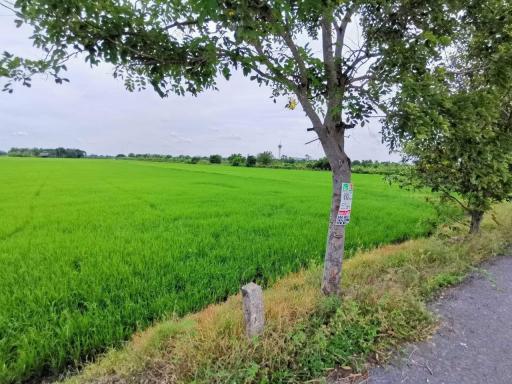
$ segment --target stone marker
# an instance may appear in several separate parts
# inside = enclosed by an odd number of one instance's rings
[[[251,282],[241,288],[243,300],[243,308],[246,327],[246,331],[247,337],[251,338],[262,334],[264,327],[264,314],[262,290],[260,286]]]

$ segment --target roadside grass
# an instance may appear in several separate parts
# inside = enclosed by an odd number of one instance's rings
[[[240,295],[229,297],[225,303],[210,306],[200,312],[162,322],[139,334],[123,349],[109,352],[98,362],[87,367],[80,374],[66,379],[65,384],[106,383],[321,383],[333,368],[338,367],[350,372],[365,372],[369,363],[385,361],[396,347],[404,343],[423,339],[432,333],[436,326],[436,319],[426,310],[426,302],[443,288],[460,282],[483,261],[503,252],[512,239],[512,204],[502,204],[495,208],[496,223],[488,218],[484,221],[481,234],[473,237],[466,236],[467,227],[457,224],[443,225],[429,238],[408,241],[401,244],[384,246],[371,251],[359,253],[344,264],[343,293],[342,298],[324,298],[319,291],[321,268],[313,265],[299,272],[289,275],[264,292],[266,319],[266,329],[261,337],[248,342],[244,337]]]

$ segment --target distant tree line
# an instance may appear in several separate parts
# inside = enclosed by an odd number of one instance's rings
[[[64,158],[83,158],[87,156],[87,153],[84,151],[79,149],[58,147],[59,148],[19,148],[13,147],[8,151],[7,155],[13,157],[41,157]]]
[[[194,164],[222,164],[235,166],[258,167],[263,167],[289,169],[300,169],[323,170],[327,171],[331,169],[329,162],[326,157],[315,160],[311,160],[308,155],[304,158],[298,158],[283,156],[279,159],[275,158],[271,151],[266,151],[253,155],[249,155],[245,156],[240,153],[234,153],[229,156],[224,158],[219,154],[213,154],[209,156],[197,156],[181,155],[177,156],[156,154],[139,154],[129,153],[128,155],[122,154],[115,156],[118,159],[133,159],[164,162],[172,162]],[[355,173],[392,175],[401,173],[411,165],[387,161],[381,162],[373,160],[354,160],[352,163],[352,171]]]
[[[84,158],[85,157],[103,159],[132,159],[163,162],[170,162],[194,164],[225,164],[235,166],[280,168],[285,169],[300,169],[323,170],[327,171],[331,170],[329,162],[326,157],[315,160],[311,160],[308,155],[304,158],[298,158],[283,156],[279,159],[275,158],[271,151],[266,151],[253,155],[249,155],[245,156],[240,153],[234,153],[225,158],[218,154],[213,154],[209,156],[172,155],[154,154],[147,153],[141,154],[130,153],[126,154],[120,153],[114,156],[93,154],[89,155],[84,151],[77,149],[72,149],[59,147],[54,149],[34,148],[11,148],[8,152],[0,151],[0,156],[25,157]],[[402,174],[404,170],[411,166],[407,164],[386,161],[382,162],[371,160],[354,160],[351,164],[353,173],[391,175]]]
[[[351,162],[351,168],[353,173],[368,174],[377,174],[390,175],[401,174],[404,170],[409,168],[410,164],[385,161],[381,162],[372,160],[355,160]],[[308,162],[306,166],[309,168],[319,170],[331,170],[329,160],[325,157],[317,160]]]

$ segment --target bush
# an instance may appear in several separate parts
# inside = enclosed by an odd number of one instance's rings
[[[216,154],[214,155],[210,155],[209,160],[210,163],[213,164],[221,164],[222,160],[222,159],[221,155]]]
[[[256,157],[251,155],[250,155],[246,158],[246,162],[245,163],[247,167],[254,167],[256,165],[257,161]]]
[[[314,162],[312,166],[313,169],[326,170],[331,170],[330,164],[327,158],[325,157]]]
[[[240,154],[233,154],[228,157],[228,160],[232,166],[238,166],[242,165],[245,161],[245,158]]]
[[[259,153],[257,156],[257,163],[261,164],[262,165],[269,165],[271,164],[273,160],[273,156],[272,152],[268,151],[264,151],[266,152]]]
[[[196,164],[202,159],[198,156],[194,156],[190,159],[190,163],[192,164]]]

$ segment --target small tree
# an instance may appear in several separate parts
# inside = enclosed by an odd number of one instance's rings
[[[478,233],[484,213],[490,209],[493,203],[512,198],[512,34],[509,29],[512,24],[512,5],[508,2],[492,2],[492,7],[486,2],[473,0],[463,15],[460,35],[455,44],[446,48],[442,59],[428,70],[401,78],[400,90],[388,105],[388,116],[385,129],[386,136],[393,148],[401,148],[408,160],[415,161],[407,176],[407,184],[423,187],[430,187],[434,191],[442,192],[444,197],[455,201],[471,215],[470,233]]]
[[[271,165],[274,158],[272,152],[268,151],[264,151],[266,152],[259,153],[256,158],[258,163],[266,166]]]
[[[245,158],[240,154],[233,154],[228,157],[228,160],[232,166],[238,166],[242,165],[245,161]]]
[[[248,155],[246,159],[246,166],[248,167],[252,167],[256,166],[257,162],[256,156]]]
[[[222,160],[222,159],[221,155],[215,154],[214,155],[210,155],[209,160],[210,163],[213,164],[221,164]]]

